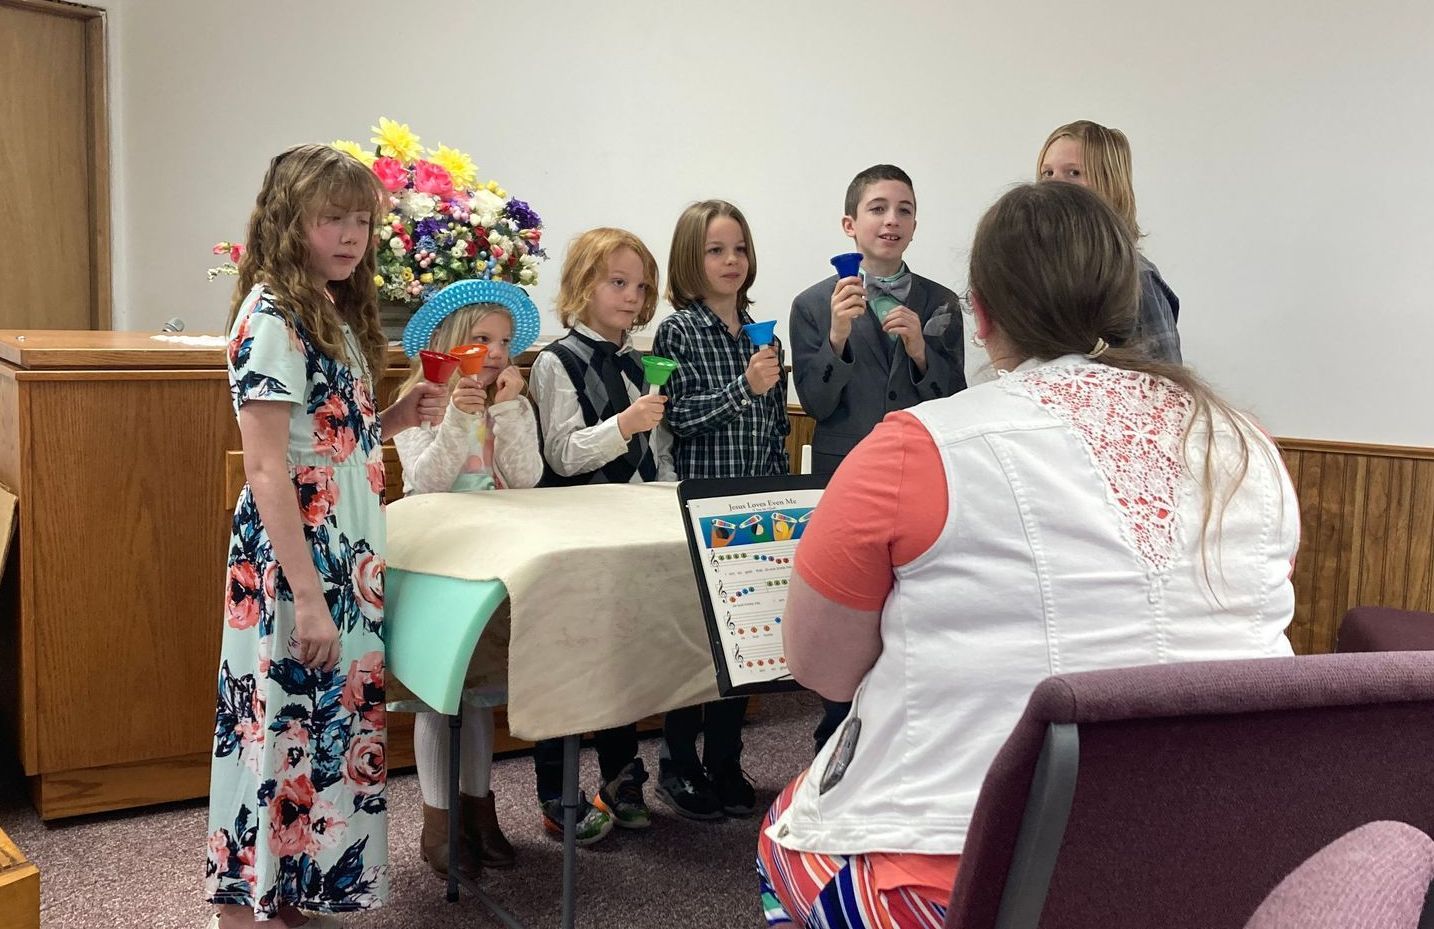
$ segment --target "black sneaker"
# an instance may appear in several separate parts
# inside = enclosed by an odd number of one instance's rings
[[[655,794],[682,816],[696,820],[715,820],[723,817],[722,804],[711,783],[702,772],[679,772],[664,768],[661,772]]]
[[[650,812],[644,801],[642,785],[650,778],[641,759],[637,758],[624,767],[616,778],[602,786],[593,801],[594,806],[609,814],[616,826],[628,829],[646,829],[651,825]]]
[[[740,817],[751,815],[756,809],[756,796],[754,787],[743,772],[739,763],[733,762],[714,772],[712,783],[723,812],[729,816]]]

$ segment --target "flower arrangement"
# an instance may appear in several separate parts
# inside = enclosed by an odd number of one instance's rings
[[[542,223],[538,214],[526,202],[511,197],[495,180],[479,183],[477,167],[467,153],[441,145],[426,152],[409,126],[384,117],[372,128],[372,152],[349,140],[335,140],[331,146],[358,159],[372,170],[390,195],[390,212],[376,221],[377,284],[381,301],[416,307],[449,282],[470,279],[494,279],[531,287],[538,280],[537,262],[547,257],[541,246]],[[230,260],[209,272],[210,280],[219,274],[236,273],[243,246],[225,242],[214,245],[214,254],[227,254]]]

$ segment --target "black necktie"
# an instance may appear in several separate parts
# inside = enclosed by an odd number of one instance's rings
[[[627,381],[623,373],[624,363],[630,360],[630,356],[618,356],[618,346],[605,341],[595,347],[594,361],[608,397],[608,416],[617,416],[631,405]],[[624,457],[634,470],[639,469],[646,453],[645,434],[635,433],[628,443],[628,449]]]

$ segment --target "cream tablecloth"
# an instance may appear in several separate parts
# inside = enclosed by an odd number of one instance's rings
[[[508,664],[508,727],[513,734],[526,739],[548,738],[624,724],[656,712],[717,698],[715,674],[674,483],[651,483],[455,494],[427,494],[403,498],[388,507],[388,565],[404,570],[471,580],[500,580],[510,592],[511,618]]]

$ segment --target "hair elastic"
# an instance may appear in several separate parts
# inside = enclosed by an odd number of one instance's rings
[[[1095,343],[1090,351],[1086,353],[1086,357],[1092,359],[1096,359],[1103,355],[1110,346],[1103,338],[1097,337]]]

